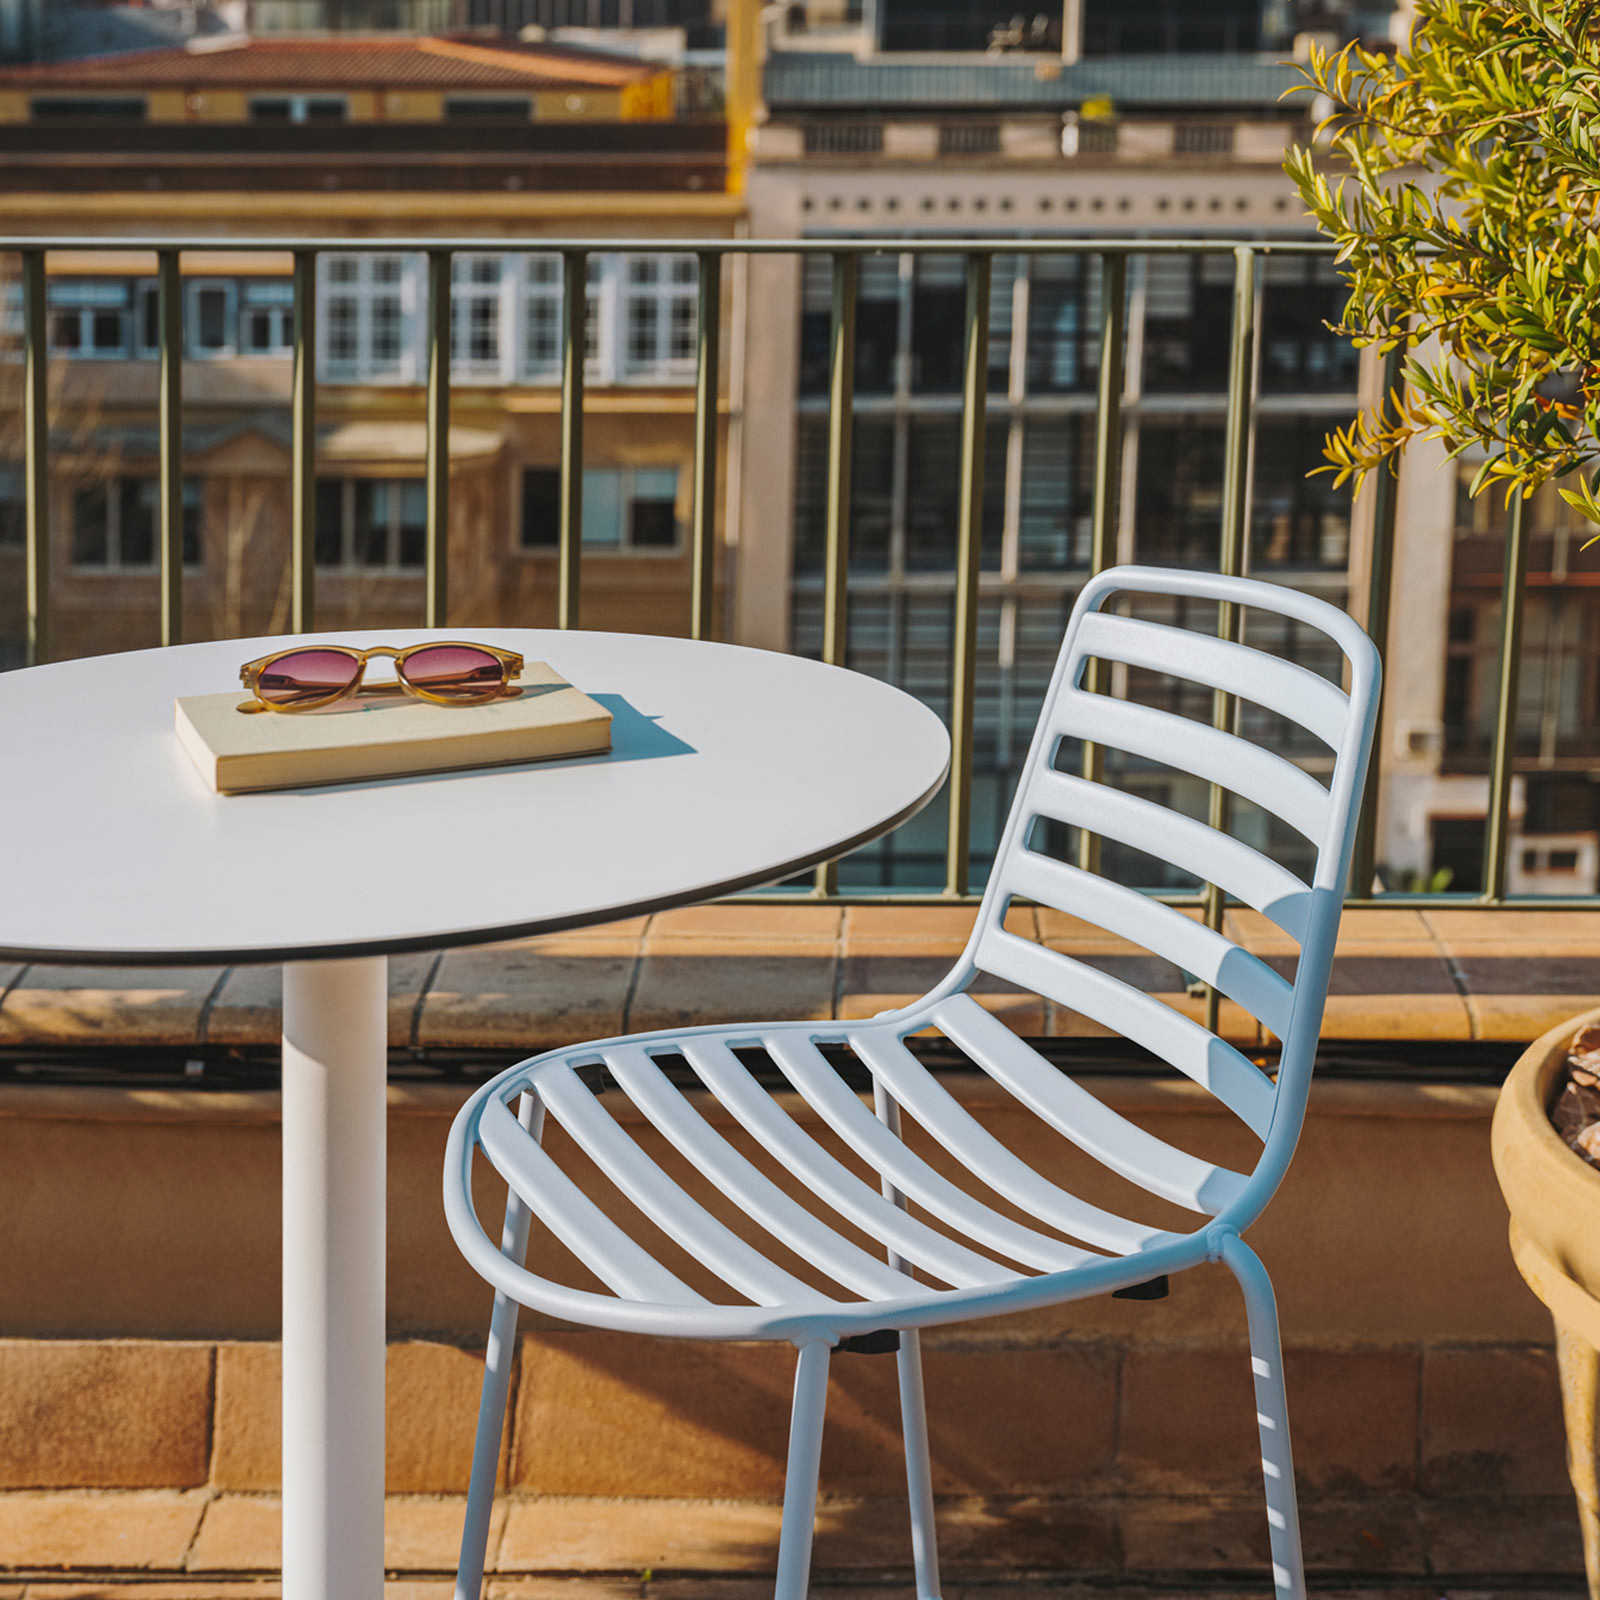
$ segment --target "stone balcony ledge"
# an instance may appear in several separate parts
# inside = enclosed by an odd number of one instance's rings
[[[929,989],[960,955],[974,914],[970,906],[938,905],[837,907],[733,902],[680,909],[556,935],[390,959],[390,1048],[534,1050],[627,1032],[727,1021],[858,1019],[907,1002]],[[1353,909],[1343,920],[1323,1033],[1332,1040],[1525,1041],[1600,1000],[1600,910]],[[126,969],[0,964],[0,1047],[265,1047],[278,1040],[282,982],[276,967]],[[1186,994],[1178,968],[1070,916],[1045,908],[1015,907],[1008,922],[1015,932],[1072,954],[1198,1016],[1203,1002]],[[1072,1011],[982,978],[975,993],[1020,1033],[1032,1037],[1097,1036],[1107,1031]],[[1255,912],[1229,911],[1229,933],[1243,945],[1280,967],[1293,961],[1294,944]],[[1253,1018],[1225,1002],[1222,1031],[1245,1047],[1268,1043]]]

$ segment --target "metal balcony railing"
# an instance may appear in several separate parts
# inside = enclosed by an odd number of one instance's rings
[[[1204,239],[574,240],[495,238],[495,251],[559,254],[563,263],[557,606],[559,627],[577,627],[580,614],[586,264],[591,253],[695,253],[699,271],[690,545],[691,637],[709,636],[713,613],[717,415],[724,261],[731,256],[785,254],[832,259],[821,658],[843,666],[846,648],[857,295],[861,257],[876,253],[958,255],[966,261],[958,526],[951,670],[952,768],[943,901],[971,898],[970,844],[990,285],[995,257],[1020,254],[1097,256],[1100,270],[1100,338],[1093,474],[1090,573],[1113,564],[1120,485],[1128,265],[1140,255],[1232,255],[1233,266],[1219,571],[1241,575],[1246,561],[1247,480],[1255,404],[1254,338],[1261,263],[1264,257],[1328,255],[1334,247],[1320,243]],[[0,249],[21,256],[23,299],[24,536],[28,659],[49,655],[46,252],[141,251],[156,253],[159,315],[159,571],[162,643],[181,640],[183,498],[181,415],[182,319],[180,256],[183,251],[292,252],[294,287],[291,499],[291,627],[311,630],[315,612],[316,267],[322,253],[414,252],[428,259],[424,624],[440,627],[447,617],[452,257],[485,248],[483,238],[176,239],[0,237]],[[1512,773],[1527,550],[1521,499],[1509,514],[1482,895],[1385,895],[1383,904],[1506,905]],[[1367,589],[1354,611],[1381,648],[1387,639],[1394,550],[1396,475],[1377,473]],[[1352,875],[1360,904],[1373,880],[1381,754],[1365,799]],[[1209,925],[1219,926],[1224,907],[1218,887],[1163,898],[1202,907]],[[1213,784],[1208,817],[1213,826],[1228,827],[1229,795]],[[815,893],[827,899],[839,896],[836,865],[819,868]],[[1215,695],[1214,725],[1229,726],[1236,712],[1231,696]],[[1095,867],[1100,841],[1086,833],[1077,841],[1081,865]],[[1600,897],[1541,897],[1541,907],[1595,906]],[[1105,753],[1089,744],[1082,753],[1086,776],[1102,774]],[[1237,638],[1240,618],[1223,606],[1218,633]],[[1398,382],[1400,356],[1384,360],[1384,393]],[[861,896],[914,902],[927,894]]]

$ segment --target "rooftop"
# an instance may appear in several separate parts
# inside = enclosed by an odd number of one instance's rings
[[[161,48],[0,70],[0,86],[46,90],[107,90],[259,88],[351,88],[512,89],[619,88],[657,75],[659,65],[595,52],[498,40],[492,43],[448,37],[331,35],[293,38],[227,36],[217,40],[196,40],[183,47]]]

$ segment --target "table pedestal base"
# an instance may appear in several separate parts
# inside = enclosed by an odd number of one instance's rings
[[[383,956],[286,964],[283,976],[283,1600],[383,1600],[387,959]]]

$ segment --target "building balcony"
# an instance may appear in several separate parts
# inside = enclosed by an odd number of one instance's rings
[[[792,295],[741,313],[734,241],[672,241],[697,261],[693,368],[658,384],[593,388],[579,455],[554,382],[449,383],[459,286],[447,257],[554,251],[575,291],[605,240],[342,240],[329,254],[445,255],[406,310],[424,371],[453,392],[448,448],[428,450],[422,383],[313,386],[315,407],[282,408],[283,379],[318,359],[305,327],[330,315],[309,265],[291,283],[287,345],[273,358],[183,359],[181,262],[156,279],[158,351],[123,358],[125,430],[158,384],[275,385],[283,436],[212,434],[204,416],[123,444],[122,478],[206,465],[218,528],[240,463],[311,497],[314,527],[280,527],[260,569],[276,590],[296,536],[323,612],[416,619],[427,600],[418,552],[444,554],[452,618],[492,616],[472,587],[475,528],[538,527],[505,622],[555,621],[554,566],[565,549],[597,608],[650,587],[675,607],[629,623],[813,650],[900,680],[942,710],[978,756],[896,844],[770,894],[492,947],[396,957],[390,964],[389,1552],[395,1596],[442,1595],[460,1530],[486,1294],[449,1244],[436,1197],[446,1127],[476,1082],[536,1049],[627,1031],[752,1017],[864,1018],[928,989],[963,946],[1022,724],[1030,724],[1065,598],[1116,556],[1241,567],[1343,598],[1389,646],[1392,718],[1337,953],[1312,1116],[1288,1183],[1257,1232],[1283,1304],[1310,1562],[1329,1596],[1446,1592],[1522,1600],[1570,1592],[1581,1565],[1564,1466],[1548,1319],[1513,1270],[1486,1144],[1498,1081],[1523,1044],[1597,1001],[1595,883],[1541,899],[1516,892],[1521,848],[1578,832],[1493,700],[1476,773],[1479,890],[1375,893],[1390,844],[1452,775],[1401,727],[1445,726],[1449,582],[1429,622],[1407,586],[1424,562],[1448,574],[1455,527],[1297,497],[1294,442],[1351,398],[1285,331],[1279,308],[1317,289],[1294,250],[1233,238],[1193,243],[1194,272],[1150,272],[1137,242],[1070,240],[1013,271],[1016,241],[882,251],[835,239],[787,242],[841,277],[764,276],[779,248],[758,247],[751,275]],[[265,1594],[278,1565],[279,979],[263,967],[111,971],[0,964],[0,1160],[13,1192],[0,1269],[0,1595]],[[948,1569],[965,1592],[1041,1583],[1060,1593],[1253,1594],[1265,1556],[1242,1329],[1230,1288],[1200,1271],[1160,1303],[1103,1300],[929,1339],[936,1480]],[[620,1341],[531,1318],[525,1324],[491,1558],[500,1595],[746,1596],[767,1579],[775,1552],[787,1366],[764,1349]],[[8,576],[43,547],[57,558],[53,584],[13,619],[35,654],[155,642],[155,585],[184,559],[185,501],[131,491],[75,503],[80,484],[39,471],[3,504]],[[818,1589],[904,1588],[908,1568],[890,1366],[842,1360],[824,1474]],[[1237,1131],[1197,1092],[1077,1014],[996,983],[977,998],[1140,1126],[1197,1133],[1224,1158]],[[1018,905],[1012,927],[1203,1019],[1209,997],[1175,968],[1056,911]],[[776,475],[755,448],[781,430],[791,439],[778,555],[717,473],[695,475],[693,451]],[[618,549],[513,469],[617,472]],[[214,548],[197,538],[173,636],[230,635],[208,608]],[[985,1120],[1008,1115],[995,1087],[954,1055],[930,1061],[953,1096]],[[19,338],[49,339],[44,240],[28,240]],[[586,293],[558,305],[559,376],[582,387]],[[1228,905],[1221,928],[1270,964],[1289,952],[1259,917]],[[1218,1031],[1265,1064],[1275,1043],[1243,1010],[1219,1003]],[[545,459],[514,459],[499,428],[507,414],[537,415]],[[38,388],[24,388],[25,440],[61,443]],[[788,364],[763,370],[747,343],[775,325]],[[1204,916],[1202,884],[1137,882]],[[430,503],[443,471],[450,515],[407,514],[406,483]],[[1229,461],[1246,472],[1256,499],[1210,492]],[[385,570],[360,572],[362,540],[382,523]],[[952,692],[955,656],[974,659],[976,695]],[[850,625],[824,645],[823,614],[843,601]],[[62,355],[54,370],[86,382],[94,360]],[[986,500],[971,463],[987,463],[1005,493]],[[854,491],[836,469],[841,440],[853,439]],[[953,605],[958,572],[977,596],[967,615]],[[855,387],[853,430],[834,406]]]

